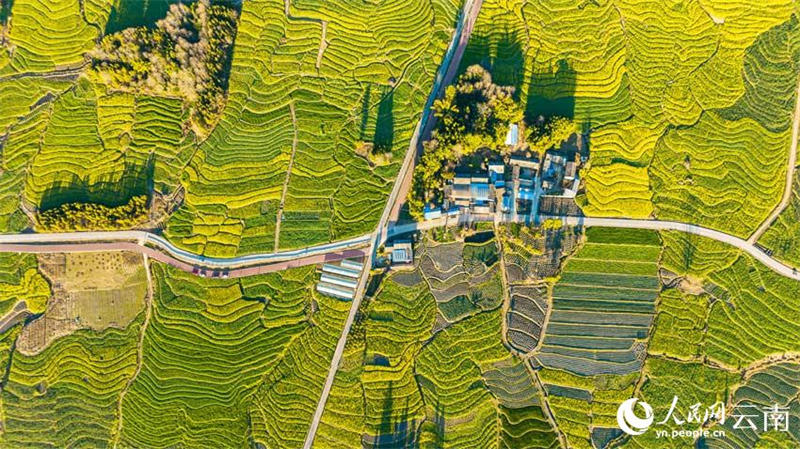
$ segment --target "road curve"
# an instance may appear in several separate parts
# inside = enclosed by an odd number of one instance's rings
[[[101,251],[130,250],[144,253],[158,260],[163,261],[154,255],[159,251],[152,251],[152,246],[162,251],[178,262],[209,269],[232,269],[288,261],[350,250],[367,245],[371,240],[371,233],[346,240],[328,243],[299,249],[239,256],[231,258],[221,258],[202,256],[179,248],[161,236],[144,231],[99,231],[95,232],[35,233],[17,234],[0,234],[0,246],[11,244],[50,245],[72,245],[64,248],[66,252],[81,250],[74,245],[102,242],[107,242]],[[186,267],[170,262],[166,262],[183,269]]]

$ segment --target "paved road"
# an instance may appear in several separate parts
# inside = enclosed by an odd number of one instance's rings
[[[156,260],[187,272],[194,272],[195,266],[152,248],[128,241],[110,242],[34,243],[0,243],[0,252],[35,253],[59,253],[92,252],[125,251],[137,252]],[[265,264],[247,267],[228,269],[229,278],[236,278],[280,271],[296,267],[337,261],[347,258],[364,258],[368,252],[358,249],[347,249],[339,251],[317,254]],[[208,270],[206,275],[211,276],[212,272]]]
[[[436,118],[431,115],[433,102],[438,98],[441,90],[451,84],[457,73],[480,9],[484,0],[466,0],[462,12],[462,17],[458,24],[450,45],[437,74],[431,94],[427,101],[421,118],[416,129],[397,179],[389,202],[392,206],[389,211],[389,221],[397,221],[403,201],[392,201],[397,198],[404,199],[411,187],[413,179],[413,171],[416,158],[421,148],[421,142],[428,139],[436,123]]]
[[[700,226],[686,223],[670,221],[641,219],[609,218],[541,215],[538,218],[539,222],[549,219],[558,219],[570,226],[582,226],[586,227],[595,226],[636,229],[648,229],[662,231],[676,231],[688,233],[705,237],[731,245],[749,254],[775,272],[785,277],[800,281],[800,271],[784,264],[768,255],[753,243],[744,239],[718,231]],[[439,219],[407,224],[391,227],[387,234],[389,238],[406,233],[430,229],[443,226],[451,226],[463,223],[466,219],[463,215],[454,217],[443,217]],[[469,221],[493,221],[493,216],[471,216]],[[522,222],[525,216],[516,221]]]
[[[800,137],[800,82],[799,80],[796,92],[796,103],[793,118],[793,126],[789,154],[788,166],[783,196],[778,206],[774,209],[770,215],[748,239],[748,242],[755,243],[772,224],[788,205],[791,199],[793,191],[794,176],[797,165],[797,154],[798,140]]]
[[[452,77],[448,78],[449,74],[456,72],[483,0],[466,0],[452,40],[444,56],[421,117],[417,125],[405,155],[404,160],[375,231],[370,235],[371,243],[365,263],[365,268],[361,275],[350,310],[332,358],[328,374],[305,440],[303,449],[311,449],[337,371],[342,357],[347,338],[361,303],[377,248],[387,239],[388,225],[391,217],[397,217],[401,205],[411,184],[413,169],[422,133],[429,131],[431,105],[440,94],[442,87],[448,85]]]
[[[345,251],[364,246],[371,242],[371,233],[349,239],[300,249],[247,255],[230,258],[218,258],[199,255],[179,248],[161,236],[143,231],[107,231],[103,232],[40,233],[18,234],[0,234],[0,245],[14,244],[46,245],[50,244],[69,245],[64,250],[73,251],[81,251],[76,244],[104,242],[101,251],[127,250],[145,253],[155,259],[172,265],[190,271],[195,266],[211,269],[233,269],[250,266],[255,266],[279,262],[284,262]],[[152,250],[151,246],[166,253],[170,259],[159,258],[153,254],[161,254]]]

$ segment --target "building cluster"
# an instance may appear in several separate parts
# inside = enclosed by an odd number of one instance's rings
[[[425,220],[437,219],[447,214],[454,215],[465,213],[486,215],[499,214],[521,215],[535,213],[538,202],[544,196],[575,198],[580,184],[578,173],[579,166],[585,161],[585,156],[580,156],[581,136],[576,136],[572,140],[576,143],[576,147],[569,147],[545,151],[544,157],[515,154],[505,161],[499,159],[486,163],[476,170],[457,169],[454,177],[444,188],[444,204],[429,204],[425,207],[424,216]],[[510,129],[505,143],[512,149],[518,149],[519,129],[514,124]]]
[[[462,213],[479,214],[529,214],[536,210],[537,202],[544,196],[552,196],[574,198],[577,194],[580,182],[578,175],[579,161],[569,159],[563,154],[553,151],[547,151],[542,160],[536,156],[511,156],[507,162],[493,161],[473,172],[458,172],[444,189],[444,201],[442,205],[428,204],[425,209],[423,217],[427,220],[439,218],[446,214],[455,215]]]

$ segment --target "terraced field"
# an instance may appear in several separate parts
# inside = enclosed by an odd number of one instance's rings
[[[509,310],[506,316],[508,330],[507,335],[509,343],[516,349],[522,352],[529,352],[536,348],[541,338],[542,329],[545,323],[545,318],[550,307],[546,288],[541,287],[517,285],[510,287],[510,299]]]
[[[339,332],[332,327],[341,326],[346,307],[320,297],[313,313],[311,305],[311,270],[306,269],[283,272],[275,275],[246,278],[241,281],[213,281],[191,276],[172,268],[155,265],[153,271],[156,288],[152,316],[142,341],[142,367],[122,399],[122,430],[118,437],[121,445],[127,447],[168,447],[178,445],[186,447],[240,447],[251,437],[271,446],[296,447],[296,442],[304,436],[321,384],[315,373],[325,371],[290,369],[297,363],[328,365],[332,349],[329,335]],[[275,395],[292,395],[295,406],[291,411],[278,409],[288,402],[269,400]],[[283,430],[280,436],[274,431],[279,421]],[[312,406],[302,406],[305,396]]]
[[[59,68],[80,65],[83,61],[83,54],[94,46],[94,39],[98,37],[100,25],[87,22],[82,15],[80,0],[68,0],[56,2],[45,2],[38,0],[21,0],[14,2],[11,12],[12,25],[8,34],[8,46],[14,49],[11,57],[4,50],[0,59],[0,76],[22,72],[44,72]],[[96,10],[93,19],[104,22],[110,10],[110,2],[104,1],[104,10]],[[93,2],[89,2],[92,7],[100,6]]]
[[[109,329],[100,333],[84,330],[57,340],[41,353],[31,356],[15,353],[12,359],[7,382],[3,389],[4,432],[0,437],[3,447],[16,448],[45,447],[104,447],[111,446],[119,417],[117,413],[119,396],[136,369],[136,345],[142,321],[140,319],[125,329]]]
[[[795,180],[793,186],[792,199],[788,206],[778,217],[759,240],[759,243],[773,251],[773,256],[795,266],[800,266],[800,216],[800,170],[795,175]]]
[[[750,2],[588,2],[565,0],[547,3],[499,0],[486,0],[483,5],[463,66],[479,62],[492,69],[496,80],[516,86],[529,122],[541,116],[573,116],[590,135],[590,163],[584,175],[586,193],[577,199],[586,214],[596,216],[655,217],[692,222],[745,237],[758,227],[781,198],[789,146],[791,121],[798,79],[797,11],[790,0],[772,0],[754,5]]]
[[[579,242],[581,235],[577,229],[572,228],[550,229],[538,233],[528,228],[517,225],[509,225],[500,233],[503,240],[503,261],[507,279],[510,284],[523,283],[540,280],[554,276],[559,272],[562,259],[573,251]]]
[[[455,324],[436,338],[424,348],[418,359],[417,374],[423,396],[438,427],[422,433],[422,441],[433,441],[432,447],[491,447],[498,440],[506,447],[557,447],[557,442],[539,407],[539,396],[530,385],[531,379],[519,360],[510,356],[500,342],[501,316],[496,312],[482,313]],[[516,414],[526,417],[526,426],[532,430],[522,435],[525,439],[521,441],[513,437],[520,435],[511,424],[509,408],[517,410]]]
[[[654,414],[659,422],[666,416],[675,395],[679,396],[680,405],[684,411],[693,404],[699,403],[706,407],[720,401],[725,402],[727,391],[740,381],[740,375],[719,370],[702,363],[682,362],[650,356],[644,368],[645,381],[639,395],[645,401],[653,405]],[[629,448],[647,448],[654,447],[672,449],[684,448],[694,444],[692,437],[657,438],[655,432],[651,431],[642,435],[632,437],[620,447]],[[702,423],[686,423],[679,425],[671,418],[667,423],[658,425],[660,430],[685,429],[690,430],[701,429]]]
[[[454,322],[441,322],[441,305],[436,298],[436,289],[432,289],[431,266],[426,267],[425,258],[436,252],[437,270],[447,273],[460,272],[470,265],[468,255],[485,255],[486,247],[494,248],[494,241],[490,240],[480,245],[453,243],[424,246],[420,266],[410,271],[399,271],[382,280],[378,292],[362,309],[349,337],[344,357],[333,386],[314,445],[321,448],[381,447],[501,447],[506,448],[557,447],[557,440],[541,407],[540,395],[524,362],[511,354],[501,343],[501,310],[476,310]]]
[[[765,338],[766,335],[787,333],[793,335],[800,331],[800,307],[797,303],[797,283],[776,275],[748,257],[742,255],[732,266],[709,277],[711,281],[730,294],[735,308],[731,309],[724,301],[717,301],[712,305],[708,318],[708,328],[706,340],[706,352],[709,357],[731,366],[744,366],[770,355],[790,352],[796,349],[796,342]]]
[[[347,0],[333,2],[264,0],[242,3],[228,85],[227,104],[216,128],[202,141],[189,130],[187,113],[178,98],[157,98],[113,92],[85,78],[85,56],[102,36],[130,26],[152,25],[160,6],[141,12],[110,0],[45,2],[41,0],[21,0],[10,5],[7,39],[0,41],[0,82],[3,104],[0,116],[4,169],[0,179],[0,208],[6,212],[0,226],[16,232],[30,223],[18,210],[20,193],[27,209],[48,209],[69,200],[119,204],[152,188],[170,209],[182,205],[166,224],[166,235],[185,248],[210,255],[222,256],[302,246],[359,235],[372,228],[391,186],[451,36],[461,1],[449,0],[380,1],[365,5]]]
[[[616,421],[616,410],[620,403],[633,395],[636,381],[641,373],[634,373],[626,375],[602,375],[590,377],[577,375],[564,371],[544,367],[539,373],[547,395],[547,401],[559,431],[563,433],[570,448],[604,448],[607,442],[621,434]]]
[[[745,428],[741,430],[733,431],[733,423],[727,421],[723,428],[727,431],[724,438],[707,438],[702,441],[709,449],[724,448],[748,448],[761,446],[766,447],[790,447],[800,442],[800,433],[794,425],[800,424],[800,417],[796,414],[800,407],[800,401],[797,396],[800,391],[800,366],[796,363],[785,362],[776,364],[756,373],[744,382],[735,392],[731,401],[734,407],[734,413],[745,415],[750,414],[754,407],[761,409],[775,406],[786,407],[790,410],[788,426],[791,431],[785,432],[776,430],[765,432],[762,425],[756,429]]]
[[[624,374],[639,371],[642,365],[644,353],[643,341],[647,338],[655,307],[654,302],[659,293],[660,283],[657,276],[660,247],[624,236],[612,243],[597,239],[593,241],[591,234],[587,243],[567,261],[559,281],[554,285],[552,311],[545,329],[543,345],[536,357],[543,366],[566,370],[579,375]]]
[[[408,276],[401,273],[386,279],[377,295],[365,308],[357,326],[348,339],[348,356],[337,374],[314,447],[356,447],[363,442],[369,447],[404,447],[416,440],[419,427],[425,419],[424,404],[414,374],[415,359],[425,341],[431,338],[435,313],[435,302],[424,282],[417,274],[415,282]]]
[[[497,308],[503,300],[503,289],[498,261],[498,250],[494,238],[483,243],[477,244],[456,242],[436,245],[429,240],[419,249],[420,259],[419,273],[423,276],[436,300],[440,316],[447,324],[456,322],[481,311]]]
[[[447,44],[459,4],[451,0],[371,3],[263,0],[243,3],[230,78],[228,104],[218,127],[200,147],[187,168],[183,184],[187,190],[186,203],[168,223],[167,234],[184,247],[211,255],[235,255],[277,244],[279,248],[297,247],[362,234],[374,226],[381,208],[373,207],[385,200]]]

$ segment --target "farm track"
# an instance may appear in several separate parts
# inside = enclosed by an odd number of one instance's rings
[[[286,194],[287,193],[298,142],[298,129],[294,105],[294,103],[290,101],[289,106],[293,128],[293,136],[291,153],[285,179],[282,188],[281,198],[276,218],[276,227],[275,232],[274,251],[278,251],[279,245],[280,228],[285,204]]]
[[[748,243],[755,244],[790,203],[792,196],[794,176],[797,168],[797,155],[798,139],[800,139],[800,80],[795,93],[796,97],[796,101],[792,125],[792,130],[786,179],[783,196],[780,202],[775,208],[770,215],[748,239]]]
[[[66,80],[71,81],[77,78],[86,66],[86,63],[82,63],[75,66],[68,66],[60,68],[47,72],[23,72],[3,77],[0,77],[0,82],[10,81],[27,78],[59,79],[63,78]]]
[[[143,363],[143,346],[145,334],[152,314],[152,310],[154,302],[154,292],[152,276],[150,269],[149,257],[143,253],[143,264],[146,272],[147,286],[147,295],[145,301],[145,317],[141,328],[137,345],[137,361],[135,371],[128,380],[120,393],[117,404],[117,422],[116,431],[114,434],[114,449],[118,446],[121,435],[123,423],[122,418],[122,406],[125,395],[139,374]]]

